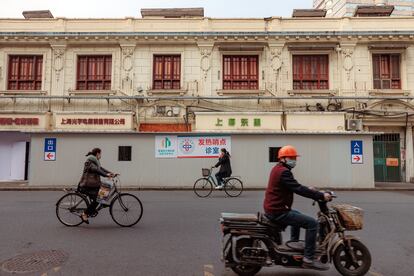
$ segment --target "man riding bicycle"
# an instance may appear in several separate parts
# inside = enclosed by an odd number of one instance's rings
[[[296,149],[292,146],[288,145],[281,148],[278,153],[279,162],[271,171],[268,184],[265,195],[264,204],[265,216],[274,223],[285,226],[291,226],[291,241],[299,241],[300,232],[300,228],[306,228],[305,247],[303,262],[303,267],[321,270],[325,270],[329,267],[318,260],[314,259],[318,226],[317,220],[313,218],[291,209],[293,203],[294,193],[298,194],[302,196],[316,200],[321,200],[330,201],[332,196],[328,193],[321,193],[298,183],[295,179],[291,171],[296,165],[298,155]]]

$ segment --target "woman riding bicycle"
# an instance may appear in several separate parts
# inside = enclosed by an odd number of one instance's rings
[[[117,174],[111,172],[102,167],[99,160],[101,159],[102,153],[101,148],[95,148],[86,154],[87,157],[85,162],[83,171],[81,179],[78,186],[80,191],[85,194],[90,198],[91,203],[85,211],[81,216],[82,220],[89,225],[88,217],[92,215],[95,212],[96,208],[99,204],[97,201],[98,192],[102,183],[100,176],[110,178],[116,176]]]
[[[230,160],[230,154],[225,148],[221,148],[221,152],[220,154],[218,163],[214,166],[216,168],[220,166],[220,168],[219,172],[215,174],[217,180],[218,186],[214,189],[222,189],[223,187],[223,178],[230,177],[232,173],[231,165]]]

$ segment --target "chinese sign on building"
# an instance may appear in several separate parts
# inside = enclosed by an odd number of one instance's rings
[[[156,136],[155,139],[155,157],[158,158],[176,158],[177,156],[177,136]]]
[[[27,129],[45,129],[46,127],[46,116],[44,115],[33,114],[29,114],[25,113],[27,114],[4,114],[0,115],[0,129],[7,130],[18,129],[22,130]]]
[[[30,126],[35,125],[35,126],[39,125],[39,118],[8,118],[0,117],[0,125],[4,126],[5,125],[14,125],[19,126],[21,125],[26,126]]]
[[[55,125],[56,129],[74,129],[81,130],[83,129],[88,130],[92,129],[93,130],[132,130],[133,126],[132,114],[118,114],[120,113],[112,114],[101,114],[97,113],[85,114],[80,114],[60,113],[55,115]]]
[[[61,121],[61,125],[125,125],[125,119],[123,118],[119,119],[107,118],[100,118],[102,119],[94,118],[79,118],[75,119],[67,118],[62,118]]]
[[[156,136],[156,145],[155,149],[156,153],[156,158],[216,158],[219,156],[221,148],[224,148],[230,152],[231,152],[231,136]]]
[[[266,130],[281,131],[281,113],[274,112],[268,113],[260,113],[262,112],[244,114],[246,113],[235,113],[233,112],[227,113],[205,112],[201,113],[196,113],[196,131],[229,131],[234,130],[241,131],[245,130],[250,131],[261,131]]]
[[[56,161],[56,147],[57,139],[55,138],[45,138],[44,149],[44,160],[47,161]]]
[[[352,140],[351,143],[351,163],[354,164],[363,164],[363,141],[359,140]]]

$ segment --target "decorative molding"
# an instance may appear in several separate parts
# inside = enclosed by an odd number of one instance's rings
[[[130,75],[132,70],[133,70],[134,60],[134,54],[136,45],[121,45],[122,59],[122,68],[124,72],[125,77],[123,78],[122,79],[122,88],[127,87],[128,89],[132,89],[132,79]]]
[[[281,58],[282,52],[282,48],[278,48],[270,48],[271,63],[271,67],[276,74],[278,75],[283,65],[282,56]]]
[[[210,71],[211,67],[211,57],[213,46],[199,46],[200,50],[201,59],[200,60],[200,68],[202,71],[204,80],[208,79],[207,78],[208,72]]]
[[[354,67],[353,58],[353,53],[354,53],[353,49],[352,49],[347,48],[342,50],[343,60],[343,67],[346,72],[348,82],[350,79],[351,71],[352,71]]]
[[[66,49],[66,46],[59,45],[59,46],[56,45],[52,45],[53,53],[53,69],[55,72],[56,80],[58,83],[60,79],[60,75],[64,68],[64,61]]]

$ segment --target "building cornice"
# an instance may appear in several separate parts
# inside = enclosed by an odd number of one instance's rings
[[[191,44],[210,43],[252,43],[256,42],[267,43],[272,43],[280,41],[292,43],[313,42],[338,42],[343,43],[344,41],[365,42],[379,42],[386,41],[390,43],[403,41],[408,42],[414,41],[414,30],[412,31],[317,31],[295,32],[0,32],[0,43],[24,42],[27,43],[51,43],[64,42],[70,44],[76,44],[83,43],[87,44],[96,43],[101,43],[118,44],[121,39],[123,44],[128,43],[146,44],[147,43]]]

